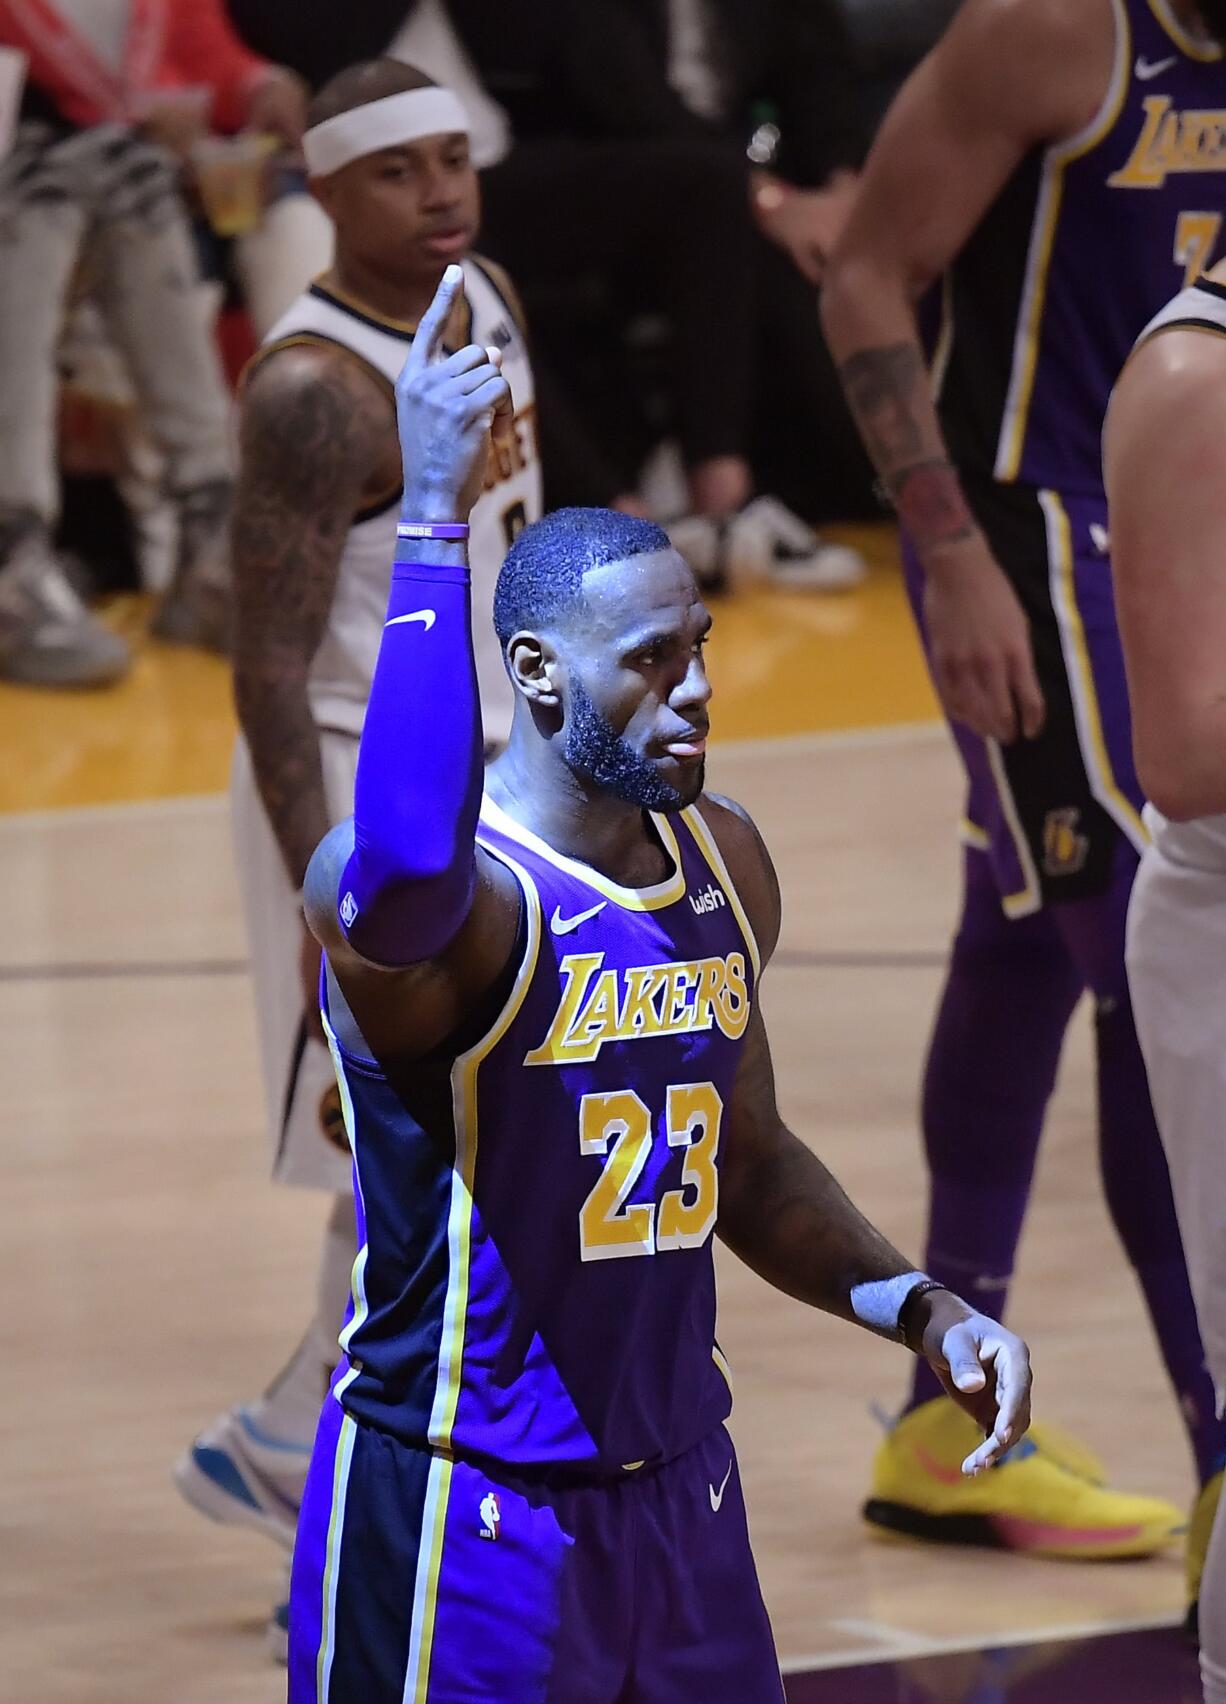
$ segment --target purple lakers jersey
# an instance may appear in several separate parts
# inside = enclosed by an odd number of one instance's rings
[[[1116,37],[1111,82],[1100,112],[1080,135],[1027,156],[943,280],[941,330],[933,358],[943,426],[955,464],[989,478],[1073,492],[1102,492],[1100,433],[1112,388],[1139,333],[1172,294],[1222,257],[1226,201],[1226,58],[1177,22],[1168,0],[1112,0]]]
[[[649,889],[627,889],[555,851],[485,799],[478,842],[513,873],[522,893],[519,949],[478,1035],[464,1037],[448,1058],[405,1065],[356,1057],[331,1038],[354,1157],[359,1234],[352,1312],[340,1339],[348,1361],[333,1388],[347,1411],[415,1445],[530,1471],[606,1475],[673,1458],[708,1434],[731,1409],[727,1371],[716,1343],[713,1254],[723,1130],[759,970],[753,933],[706,822],[698,810],[648,818],[670,863],[667,878]]]

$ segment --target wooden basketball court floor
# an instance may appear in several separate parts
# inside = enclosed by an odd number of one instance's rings
[[[0,1244],[6,1389],[0,1409],[0,1699],[6,1704],[273,1704],[285,1682],[264,1654],[263,1625],[281,1584],[277,1553],[259,1537],[207,1524],[177,1499],[168,1467],[203,1422],[262,1385],[288,1352],[305,1318],[323,1201],[266,1185],[251,1003],[222,794],[231,728],[223,666],[146,647],[132,681],[108,695],[74,698],[0,689],[0,1070],[7,1124],[0,1152]],[[924,1193],[916,1127],[916,1083],[955,903],[959,782],[907,625],[887,534],[878,535],[869,585],[827,600],[759,593],[717,611],[712,782],[754,810],[778,861],[786,904],[782,945],[764,988],[784,1111],[883,1228],[918,1257]],[[857,1517],[880,1428],[869,1409],[898,1403],[908,1368],[903,1353],[800,1308],[721,1257],[721,1336],[737,1379],[734,1421],[761,1575],[786,1669],[819,1670],[895,1657],[957,1652],[1085,1631],[1173,1623],[1183,1609],[1180,1558],[1102,1567],[888,1545],[869,1538]],[[1119,1484],[1190,1499],[1190,1462],[1132,1281],[1109,1227],[1096,1178],[1088,1024],[1082,1012],[1070,1037],[1025,1238],[1012,1318],[1034,1347],[1039,1408],[1101,1447]],[[139,628],[142,611],[120,605],[113,619]]]

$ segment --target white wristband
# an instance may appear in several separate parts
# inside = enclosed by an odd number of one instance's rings
[[[930,1281],[927,1274],[915,1271],[892,1278],[853,1286],[850,1297],[852,1309],[857,1319],[870,1328],[887,1333],[897,1334],[903,1306],[909,1294],[919,1285]]]

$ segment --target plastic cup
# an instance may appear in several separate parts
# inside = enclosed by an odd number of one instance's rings
[[[192,160],[201,202],[210,225],[219,237],[234,237],[255,229],[263,218],[265,169],[269,158],[279,145],[276,137],[246,133],[233,137],[205,137],[196,143],[192,151]]]

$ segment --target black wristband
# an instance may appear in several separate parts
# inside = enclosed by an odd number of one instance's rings
[[[899,1310],[897,1331],[900,1339],[904,1346],[918,1354],[921,1350],[912,1344],[909,1331],[909,1311],[913,1303],[919,1298],[937,1292],[952,1293],[946,1285],[936,1280],[926,1279],[910,1288]]]

